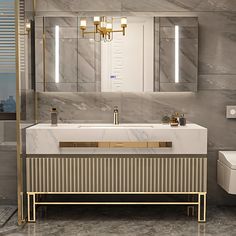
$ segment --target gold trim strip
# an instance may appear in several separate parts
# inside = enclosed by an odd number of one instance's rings
[[[45,17],[43,17],[43,92],[47,91],[46,90],[46,41],[45,26]]]
[[[94,142],[72,141],[66,142],[60,141],[59,143],[59,147],[62,148],[171,148],[172,146],[172,142],[170,141],[147,141],[149,142],[143,141],[134,142],[126,141],[113,141],[107,142],[102,141]]]
[[[152,194],[152,195],[159,194],[167,194],[165,195],[172,194],[204,194],[208,194],[205,192],[27,192],[27,194],[118,194],[116,195],[121,194]]]
[[[198,205],[198,202],[35,202],[35,205]]]

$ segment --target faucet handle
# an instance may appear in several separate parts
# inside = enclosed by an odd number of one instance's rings
[[[117,110],[118,112],[118,106],[116,104],[114,107],[114,111]]]

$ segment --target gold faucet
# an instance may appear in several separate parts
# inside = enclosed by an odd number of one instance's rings
[[[114,106],[114,110],[113,117],[114,125],[119,125],[119,113],[118,106]]]

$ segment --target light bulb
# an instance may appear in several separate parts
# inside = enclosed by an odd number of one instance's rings
[[[97,23],[98,25],[100,21],[100,17],[98,16],[94,16],[94,22],[95,26]]]
[[[80,22],[80,27],[81,29],[85,29],[86,27],[86,20],[85,19],[81,19]]]
[[[112,23],[107,23],[106,28],[107,31],[110,32],[112,31]]]
[[[101,29],[106,29],[107,23],[108,22],[102,21],[100,24]]]
[[[26,31],[30,31],[31,27],[31,24],[29,20],[26,20],[25,25],[25,27]]]
[[[127,27],[127,18],[126,17],[122,17],[121,20],[121,27]]]

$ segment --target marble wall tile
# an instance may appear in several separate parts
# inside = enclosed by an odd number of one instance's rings
[[[193,8],[195,8],[200,0],[196,1],[192,0],[188,1],[189,0],[176,0],[172,1],[160,0],[159,1],[153,0],[142,1],[138,0],[123,0],[122,3],[122,10],[133,11],[180,11],[189,11]]]
[[[195,10],[198,11],[232,11],[232,12],[236,11],[236,2],[233,0],[208,0],[206,1],[199,1],[199,4],[196,6]],[[193,8],[192,10],[194,10]]]
[[[62,92],[60,91],[67,92],[77,92],[77,88],[78,84],[77,83],[73,83],[67,82],[69,83],[45,83],[45,91],[52,92]],[[36,83],[36,90],[39,92],[44,92],[44,83],[42,82],[38,82],[40,83]]]
[[[181,83],[197,83],[197,39],[181,39],[179,46],[180,46],[179,57],[179,78]],[[160,83],[174,83],[175,79],[175,39],[161,39],[160,42]]]
[[[37,11],[49,11],[54,12],[52,11],[63,12],[86,11],[121,11],[121,1],[119,0],[95,0],[97,1],[89,0],[39,0],[41,1],[37,1],[36,8]]]
[[[77,39],[78,37],[77,28],[75,27],[61,27],[60,25],[59,34],[59,38],[62,39]],[[45,27],[45,31],[46,43],[48,39],[54,39],[55,41],[55,26],[53,27]]]
[[[25,7],[25,11],[30,12],[34,11],[33,10],[33,1],[31,0],[26,0],[24,1]]]
[[[90,122],[100,122],[104,123],[108,122],[112,122],[113,118],[113,106],[117,105],[121,108],[121,94],[115,93],[39,93],[39,108],[38,106],[39,117],[38,118],[42,121],[50,121],[50,115],[48,112],[52,106],[57,107],[59,116],[59,120],[63,122],[71,122],[80,120]],[[69,119],[68,112],[70,109],[70,117]]]
[[[78,87],[77,91],[80,92],[86,92],[84,91],[91,92],[99,92],[101,91],[97,89],[99,89],[99,86],[97,86],[96,82],[82,82],[81,84],[79,81],[77,85]]]
[[[219,75],[215,74],[213,75],[200,75],[198,81],[198,88],[201,90],[236,90],[236,74],[228,75]]]
[[[78,83],[86,82],[95,83],[96,81],[96,71],[101,69],[99,67],[100,63],[96,63],[96,59],[99,56],[94,54],[97,52],[100,56],[100,51],[95,51],[95,47],[97,47],[97,43],[93,40],[85,39],[79,39],[78,42]],[[98,43],[99,45],[100,47],[100,43]]]
[[[69,38],[77,39],[78,37],[78,18],[76,17],[45,17],[44,23],[45,27],[45,36],[47,41],[48,37],[50,40],[51,38],[54,39],[55,37],[55,26],[58,25],[59,27],[59,37],[60,39]]]
[[[199,19],[199,74],[203,75],[210,74],[236,74],[236,69],[235,65],[236,57],[236,13],[216,13],[211,12],[207,13],[198,13]]]
[[[41,16],[37,16],[34,18],[35,22],[35,27],[38,28],[36,27],[42,28],[43,26],[43,17]]]
[[[208,0],[204,1],[200,0],[157,0],[159,1],[153,0],[148,0],[144,1],[136,0],[122,0],[122,10],[125,11],[155,11],[159,12],[166,11],[216,11],[235,11],[236,9],[236,2],[231,0]]]
[[[198,21],[197,17],[161,17],[160,20],[160,25],[163,27],[175,27],[173,26],[178,25],[182,27],[198,27]]]
[[[61,83],[65,83],[67,82],[72,83],[76,83],[77,81],[77,39],[69,38],[63,38],[59,40],[59,75],[60,73],[59,82]],[[45,67],[46,73],[45,78],[46,82],[54,82],[55,80],[55,43],[54,39],[46,39],[46,44],[45,63]]]
[[[75,27],[75,29],[78,25],[78,18],[76,17],[58,17],[54,16],[56,17],[46,17],[45,20],[45,27],[54,27],[55,25],[59,25],[60,27],[64,27],[66,28],[71,27]]]
[[[190,39],[198,39],[198,32],[197,27],[190,27],[186,26],[188,27],[180,27],[179,30],[179,38],[181,39],[185,38]],[[163,39],[169,38],[170,39],[174,39],[175,37],[175,28],[173,27],[161,27],[160,30],[160,38]]]
[[[155,11],[159,12],[168,11],[205,11],[236,11],[236,5],[235,1],[231,0],[208,0],[204,1],[200,0],[148,0],[144,1],[136,0],[98,0],[94,1],[90,0],[41,0],[36,2],[36,8],[37,12],[68,12],[91,11],[117,11],[115,12],[124,11]]]
[[[163,92],[180,92],[178,91],[185,92],[190,92],[188,91],[196,92],[197,90],[197,83],[186,82],[182,83],[176,83],[178,84],[171,82],[161,82],[160,85],[160,91]]]
[[[34,110],[35,92],[33,90],[27,89],[21,89],[20,97],[21,101],[21,121],[24,122],[30,123],[34,123],[34,118],[35,118],[34,114]]]
[[[101,83],[98,82],[94,83],[88,83],[84,82],[86,83],[49,83],[45,83],[45,91],[48,92],[82,92],[86,91],[91,92],[91,91],[96,92],[100,92],[101,90]],[[41,83],[36,83],[36,90],[39,92],[44,92],[44,83],[40,82]]]
[[[36,64],[35,69],[35,74],[36,82],[43,82],[44,75],[43,68],[43,40],[41,39],[35,39],[35,66]]]

